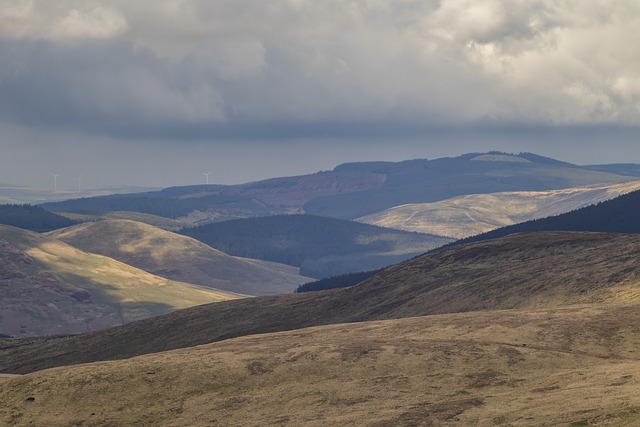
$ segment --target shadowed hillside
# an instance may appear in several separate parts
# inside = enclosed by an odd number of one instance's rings
[[[307,215],[283,215],[277,216],[227,221],[181,230],[182,234],[190,236],[231,255],[267,260],[300,267],[300,273],[307,276],[319,278],[359,271],[381,268],[407,259],[448,243],[453,240],[444,237],[393,230],[344,220]]]
[[[106,257],[84,252],[55,239],[21,229],[2,225],[0,229],[0,325],[0,333],[16,336],[73,333],[87,332],[167,313],[178,309],[211,302],[241,297],[236,294],[165,279]]]
[[[442,249],[389,268],[358,285],[345,289],[231,301],[196,307],[105,331],[60,339],[0,340],[0,373],[23,373],[60,365],[130,357],[142,354],[192,346],[244,335],[288,330],[326,324],[398,318],[444,313],[487,310],[547,308],[578,304],[640,302],[640,267],[637,262],[640,251],[640,236],[591,233],[540,233],[516,235],[501,239]]]
[[[49,233],[51,236],[85,251],[110,257],[154,274],[171,279],[248,295],[265,295],[291,292],[299,285],[309,280],[299,275],[297,268],[273,263],[258,262],[230,256],[192,238],[163,230],[143,223],[126,220],[106,220],[83,224]]]

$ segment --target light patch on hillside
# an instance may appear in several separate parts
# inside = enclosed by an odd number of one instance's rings
[[[640,189],[640,180],[624,183],[604,184],[558,190],[521,192],[511,192],[467,195],[432,203],[420,203],[397,206],[377,213],[358,218],[357,221],[369,224],[398,229],[458,238],[462,238],[483,233],[498,228],[535,219],[557,215],[611,199]]]
[[[528,163],[533,163],[529,160],[521,157],[511,155],[497,154],[484,154],[478,156],[471,159],[473,161],[480,161],[503,162]]]
[[[167,279],[191,283],[210,288],[220,289],[233,293],[247,295],[259,295],[289,293],[301,284],[312,279],[299,275],[299,269],[272,263],[264,264],[230,256],[195,239],[164,230],[145,223],[128,220],[114,219],[82,224],[50,232],[49,235],[84,251],[109,257]]]
[[[84,252],[58,240],[14,227],[0,226],[0,236],[7,250],[0,258],[0,266],[8,267],[11,274],[3,280],[3,298],[0,302],[0,332],[16,335],[37,335],[74,333],[91,331],[163,314],[179,309],[209,303],[245,297],[237,294],[178,281],[169,280],[104,256]]]

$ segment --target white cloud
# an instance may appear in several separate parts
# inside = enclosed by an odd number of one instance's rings
[[[58,0],[54,2],[39,0],[1,0],[0,5],[0,20],[3,24],[0,28],[0,37],[9,38],[26,38],[59,40],[70,39],[111,39],[123,34],[128,28],[127,20],[118,10],[112,7],[107,2],[64,0]]]
[[[36,121],[46,105],[69,112],[65,118],[57,116],[63,127],[88,118],[107,130],[122,121],[153,132],[154,125],[225,123],[240,125],[260,123],[327,124],[341,123],[406,125],[515,124],[551,125],[600,124],[640,125],[640,52],[634,45],[640,34],[640,3],[627,0],[577,2],[566,0],[378,0],[374,1],[314,0],[127,0],[102,1],[72,0],[0,0],[0,50],[0,67],[15,71],[0,73],[0,95],[5,94],[2,109],[11,112],[12,121]],[[42,65],[46,58],[65,58],[48,64],[47,76],[56,89],[46,90],[29,82],[38,75],[31,68]],[[10,105],[14,86],[29,91],[30,86],[39,90],[22,96],[35,104],[20,110]],[[96,65],[78,58],[91,50],[106,58]],[[23,43],[27,40],[39,40],[41,44]]]

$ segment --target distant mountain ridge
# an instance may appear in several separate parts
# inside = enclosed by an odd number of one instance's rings
[[[133,211],[158,215],[174,219],[185,219],[191,222],[206,222],[282,214],[304,213],[346,219],[352,219],[403,204],[434,202],[462,195],[515,191],[539,191],[632,180],[629,174],[616,174],[597,167],[583,167],[528,153],[514,154],[491,152],[487,153],[472,153],[452,158],[407,160],[402,162],[378,162],[344,163],[330,171],[300,176],[276,178],[232,186],[204,185],[172,188],[154,192],[79,199],[42,205],[47,209],[56,212],[76,212]]]

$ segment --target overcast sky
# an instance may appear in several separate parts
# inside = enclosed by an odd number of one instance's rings
[[[202,172],[214,171],[210,182],[230,183],[328,169],[343,161],[383,159],[432,158],[485,150],[530,151],[577,163],[640,162],[640,2],[633,0],[191,0],[0,0],[0,182],[47,187],[52,173],[60,173],[60,185],[74,186],[80,173],[89,185],[131,184],[157,186],[203,183]]]

